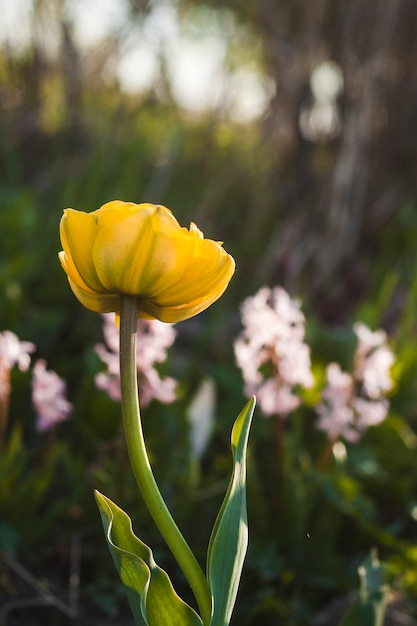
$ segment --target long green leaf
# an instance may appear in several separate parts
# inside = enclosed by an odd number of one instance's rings
[[[193,609],[184,602],[176,593],[166,572],[155,563],[151,549],[145,544],[133,533],[131,521],[128,515],[108,498],[96,491],[95,495],[99,508],[108,545],[115,564],[125,588],[134,617],[136,626],[202,626],[202,621]]]
[[[244,408],[238,417],[232,429],[231,444],[234,465],[227,492],[214,525],[208,550],[207,573],[212,595],[212,615],[210,626],[227,626],[230,621],[235,602],[248,542],[247,514],[246,509],[246,454],[249,432],[256,400],[252,398]]]

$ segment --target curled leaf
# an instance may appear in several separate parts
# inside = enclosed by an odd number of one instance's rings
[[[151,549],[133,533],[132,524],[128,515],[108,498],[96,490],[95,496],[99,508],[108,545],[114,562],[125,588],[135,621],[135,626],[176,626],[180,624],[186,626],[202,626],[202,621],[195,611],[177,595],[166,572],[156,564]]]

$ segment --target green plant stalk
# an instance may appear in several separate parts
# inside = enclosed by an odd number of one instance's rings
[[[8,422],[9,400],[9,393],[6,392],[0,399],[0,450],[4,446]],[[9,385],[10,377],[10,369],[6,369],[3,373],[4,378],[3,382],[3,386],[6,390]]]
[[[147,454],[141,421],[137,381],[136,350],[137,320],[141,300],[135,296],[122,295],[121,300],[120,323],[120,366],[122,409],[126,441],[132,468],[138,485],[146,505],[158,528],[181,568],[195,596],[204,625],[210,624],[211,614],[211,596],[208,583],[201,568],[171,515],[164,501],[154,477]]]

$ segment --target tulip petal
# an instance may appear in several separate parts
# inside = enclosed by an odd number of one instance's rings
[[[227,285],[225,285],[224,288],[209,295],[186,305],[170,306],[159,306],[148,300],[143,300],[140,311],[140,317],[147,319],[157,319],[166,323],[174,323],[186,320],[194,316],[203,311],[216,301],[223,293]]]
[[[58,257],[60,261],[62,267],[66,273],[68,277],[71,276],[74,283],[75,283],[82,288],[89,291],[89,287],[85,283],[79,274],[75,266],[71,257],[67,255],[65,251],[58,252]]]
[[[234,272],[235,266],[233,258],[218,244],[211,240],[200,240],[194,247],[191,258],[189,258],[184,273],[178,282],[170,285],[166,291],[158,294],[157,303],[161,306],[177,306],[182,303],[190,304],[203,298],[211,299],[211,294],[218,293],[218,298],[224,292]],[[217,298],[215,297],[210,304]]]
[[[103,287],[98,278],[92,260],[92,251],[97,232],[97,218],[94,213],[86,213],[70,209],[66,209],[60,223],[60,230],[61,242],[68,261],[67,266],[73,281],[79,283],[78,277],[82,278],[82,283],[86,285],[91,289],[97,291],[102,291]]]
[[[184,271],[186,259],[179,251],[181,229],[169,210],[153,205],[139,205],[141,210],[127,212],[123,209],[123,220],[119,212],[108,211],[100,217],[99,230],[93,249],[93,257],[98,276],[107,290],[136,295],[152,296],[180,277]]]
[[[119,200],[115,200],[106,203],[99,208],[93,213],[100,215],[107,211],[118,211],[121,216],[121,211],[125,210],[128,212],[136,209],[139,205],[132,202],[126,202]]]
[[[88,309],[97,313],[120,312],[120,294],[103,293],[93,292],[89,290],[88,291],[79,286],[68,277],[70,286],[74,294],[81,303]]]

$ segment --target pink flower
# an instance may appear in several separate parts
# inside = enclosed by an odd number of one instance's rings
[[[380,329],[376,331],[371,331],[365,324],[358,322],[354,324],[353,328],[358,340],[357,353],[367,353],[376,348],[383,346],[386,342],[387,338],[386,334],[384,330]]]
[[[358,341],[354,356],[352,374],[343,372],[338,364],[332,363],[326,368],[326,377],[327,383],[322,393],[321,402],[316,408],[319,418],[317,426],[320,430],[325,431],[332,442],[340,438],[353,443],[359,441],[365,431],[370,427],[381,423],[388,415],[389,403],[383,395],[392,389],[392,381],[389,370],[394,362],[394,356],[386,343],[387,339],[384,330],[372,332],[365,325],[358,323],[353,326]]]
[[[46,370],[46,362],[43,360],[38,360],[33,369],[32,392],[32,401],[37,414],[37,420],[36,427],[39,432],[44,432],[52,428],[55,424],[67,420],[72,410],[72,406],[66,398],[66,384],[64,380],[57,375],[54,371]]]
[[[353,326],[358,339],[358,345],[356,351],[354,360],[355,378],[362,382],[366,395],[374,399],[380,398],[384,393],[389,392],[392,388],[392,381],[390,375],[390,369],[394,362],[394,355],[386,344],[387,339],[386,334],[382,329],[373,333],[363,324],[358,323]]]
[[[136,357],[138,372],[140,397],[142,406],[147,406],[154,398],[163,403],[172,403],[176,397],[177,381],[170,377],[161,378],[154,365],[165,361],[167,356],[167,349],[175,342],[176,332],[172,325],[155,320],[139,319],[138,324],[137,349]],[[105,344],[98,344],[95,349],[99,357],[107,365],[107,370],[98,374],[95,379],[97,387],[107,393],[112,400],[119,401],[121,397],[120,386],[119,351],[119,331],[115,323],[113,314],[105,314],[103,330]]]
[[[362,432],[370,426],[378,425],[385,420],[388,412],[389,404],[387,400],[382,398],[377,401],[369,400],[358,397],[352,398],[352,406],[355,411],[361,418],[358,422],[357,428]]]
[[[0,362],[9,369],[11,369],[15,366],[18,366],[21,371],[25,371],[29,368],[30,362],[30,354],[35,351],[35,346],[32,342],[22,341],[22,343],[13,332],[7,330],[0,334]]]
[[[286,415],[297,408],[300,404],[300,398],[291,392],[291,388],[287,385],[282,384],[277,376],[268,379],[257,387],[256,393],[258,401],[262,411],[266,416],[275,415]]]
[[[269,288],[263,287],[252,297],[246,298],[241,307],[242,321],[244,329],[235,342],[234,346],[236,361],[242,372],[245,385],[245,393],[249,396],[256,394],[262,412],[266,415],[286,415],[300,405],[300,398],[294,394],[294,388],[299,385],[309,389],[314,383],[311,368],[309,347],[304,343],[305,329],[305,318],[301,310],[299,300],[292,299],[282,287]]]
[[[10,394],[10,371],[16,366],[22,371],[27,371],[30,365],[31,355],[35,350],[35,346],[32,342],[22,341],[12,332],[7,330],[0,334],[0,399],[8,398]]]

